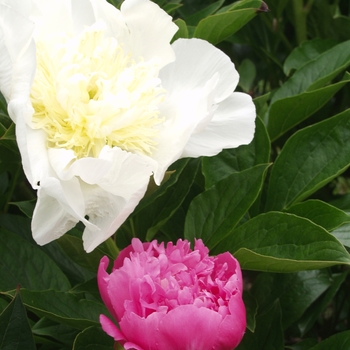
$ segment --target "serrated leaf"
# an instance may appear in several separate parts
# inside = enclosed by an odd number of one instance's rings
[[[224,150],[215,157],[203,157],[202,162],[202,171],[205,178],[205,187],[208,189],[221,180],[233,173],[245,170],[254,167],[255,165],[268,163],[270,158],[270,141],[265,126],[258,116],[256,119],[256,128],[253,141],[248,145],[242,145],[237,148]]]
[[[7,350],[36,350],[36,348],[30,326],[27,317],[26,312],[18,292],[15,297],[12,301],[0,315],[0,349]]]
[[[230,235],[226,237],[217,245],[213,251],[215,254],[225,251],[230,251],[239,261],[243,269],[274,272],[295,272],[303,270],[317,269],[338,264],[350,265],[350,256],[338,240],[321,227],[306,219],[290,214],[278,212],[269,212],[271,213],[261,214],[251,219],[234,230]]]
[[[210,249],[214,247],[225,237],[230,234],[236,225],[256,199],[261,188],[268,165],[263,164],[229,176],[219,182],[208,190],[197,196],[191,203],[186,217],[184,237],[192,242],[196,238],[201,238]]]
[[[347,169],[350,163],[349,155],[350,151],[350,110],[347,110],[342,113],[324,121],[303,129],[296,133],[287,141],[272,167],[266,202],[266,210],[280,210],[285,209],[298,202],[306,198],[320,188]]]

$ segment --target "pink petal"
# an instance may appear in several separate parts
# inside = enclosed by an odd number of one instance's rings
[[[139,349],[156,350],[162,349],[166,350],[171,349],[166,346],[163,346],[163,343],[158,341],[158,335],[159,325],[161,321],[165,316],[165,313],[155,312],[153,313],[146,318],[143,318],[131,312],[131,313],[125,315],[119,324],[122,331],[125,335],[129,342],[136,344],[141,348]]]
[[[117,319],[117,318],[112,305],[111,300],[108,293],[108,288],[110,277],[110,275],[106,272],[106,268],[107,270],[109,264],[109,260],[107,256],[103,256],[100,262],[97,275],[97,282],[101,297],[104,303],[114,318]]]
[[[231,314],[226,316],[220,325],[218,330],[215,344],[213,349],[224,350],[230,350],[235,348],[239,344],[243,337],[246,327],[246,313],[244,304],[240,292],[231,297],[229,304],[229,309]]]
[[[118,328],[110,319],[103,315],[100,315],[100,322],[103,330],[110,336],[114,338],[114,340],[123,342],[126,340],[123,334]]]
[[[216,312],[203,307],[202,308],[198,308],[192,305],[182,305],[170,311],[162,320],[159,328],[160,332],[159,349],[175,350],[184,349],[206,350],[213,349],[214,344],[220,324],[222,321],[222,317]]]

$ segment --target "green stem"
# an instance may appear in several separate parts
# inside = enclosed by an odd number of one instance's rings
[[[307,15],[309,8],[305,8],[303,2],[303,0],[293,0],[293,4],[294,14],[296,35],[298,44],[299,46],[303,41],[307,40],[307,28],[306,23]],[[309,3],[311,2],[310,0]]]
[[[120,251],[112,238],[112,236],[105,241],[105,245],[111,257],[114,259],[118,256]]]

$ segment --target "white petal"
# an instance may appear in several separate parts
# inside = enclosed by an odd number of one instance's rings
[[[243,93],[236,92],[219,104],[211,121],[203,131],[192,135],[183,152],[183,157],[189,157],[210,156],[218,154],[222,149],[233,148],[250,143],[253,139],[255,128],[255,119],[256,115],[255,106],[250,96]]]
[[[106,35],[114,37],[121,43],[123,38],[128,37],[129,33],[128,29],[122,16],[120,11],[106,1],[104,0],[90,0],[93,8],[94,14],[96,21],[101,20],[107,25]]]
[[[101,153],[100,157],[112,161],[112,166],[110,170],[98,184],[98,186],[90,186],[82,184],[86,205],[86,213],[89,217],[89,221],[101,229],[98,233],[89,227],[85,229],[83,237],[85,250],[89,252],[112,235],[121,225],[132,212],[144,195],[147,188],[152,169],[147,160],[140,156],[123,151],[116,147],[114,148],[105,147]]]
[[[178,27],[172,22],[172,18],[156,4],[147,0],[126,0],[122,3],[121,12],[129,30],[133,57],[137,58],[141,57],[146,61],[157,57],[161,59],[161,66],[162,66],[174,60],[174,54],[170,44],[171,39],[178,29]]]
[[[120,196],[128,200],[133,196],[135,192],[142,188],[147,184],[152,173],[152,166],[154,163],[146,157],[124,151],[116,147],[112,148],[105,146],[101,152],[100,157],[102,159],[108,160],[112,165],[109,171],[98,184],[103,189],[115,195]]]
[[[102,159],[98,159],[90,157],[80,159],[76,159],[73,150],[59,149],[52,148],[48,150],[48,154],[50,162],[55,172],[60,179],[67,181],[71,179],[76,176],[79,177],[83,181],[89,184],[96,184],[102,180],[106,173],[108,173],[112,165],[111,162]]]
[[[56,176],[48,160],[48,151],[46,145],[46,133],[41,130],[33,130],[26,124],[24,114],[26,113],[31,115],[31,109],[27,108],[25,104],[22,103],[16,104],[16,100],[10,102],[8,107],[10,114],[15,112],[18,116],[16,127],[16,137],[19,148],[21,152],[22,163],[26,176],[34,189],[38,188],[37,183],[47,177]]]
[[[79,181],[75,178],[70,181],[60,181],[54,177],[41,180],[38,192],[38,201],[35,208],[32,221],[32,229],[33,237],[38,244],[42,245],[50,242],[60,237],[76,224],[79,220],[82,221],[92,229],[94,228],[92,224],[87,221],[84,217],[85,208],[84,199],[79,185]]]
[[[0,89],[7,101],[17,98],[23,98],[23,96],[29,96],[31,85],[34,77],[36,60],[35,57],[35,46],[32,38],[32,34],[34,29],[34,25],[23,13],[27,6],[21,7],[22,2],[18,1],[7,1],[1,0],[0,6]],[[11,116],[15,121],[17,116]]]
[[[121,196],[113,195],[106,191],[102,191],[99,188],[94,194],[94,188],[91,186],[90,194],[85,187],[84,193],[94,205],[92,212],[89,216],[89,221],[101,229],[97,232],[89,227],[86,227],[83,234],[84,248],[88,253],[95,249],[100,244],[113,235],[116,231],[133,211],[146,192],[148,181],[141,186],[142,187],[135,188],[131,197],[127,200]],[[98,207],[102,211],[99,213]]]
[[[208,80],[210,80],[218,72],[219,78],[214,102],[217,103],[223,100],[231,94],[238,84],[239,76],[234,66],[229,57],[209,43],[199,39],[178,39],[172,46],[176,56],[176,60],[162,69],[160,75],[163,87],[171,94],[178,94],[185,91],[190,91],[204,87]]]
[[[34,38],[37,40],[41,40],[50,35],[61,32],[65,33],[69,33],[73,34],[74,32],[75,23],[73,23],[72,17],[71,0],[62,0],[58,1],[50,0],[32,0],[32,8],[30,14],[30,18],[35,24]]]

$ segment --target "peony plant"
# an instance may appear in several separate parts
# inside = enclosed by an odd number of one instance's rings
[[[90,252],[114,233],[134,209],[144,195],[151,175],[160,184],[169,165],[179,158],[215,155],[225,148],[232,148],[251,142],[255,127],[255,107],[249,94],[234,92],[240,78],[229,57],[206,41],[198,39],[181,39],[169,44],[178,28],[173,22],[172,18],[156,4],[148,0],[125,0],[119,10],[103,0],[72,1],[36,0],[0,0],[0,18],[2,38],[0,42],[0,89],[8,104],[9,115],[16,124],[16,135],[25,173],[38,198],[32,220],[32,234],[40,246],[58,238],[81,221],[85,226],[83,237],[85,251]]]
[[[106,270],[110,259],[102,257],[98,271],[98,284],[102,299],[118,325],[102,314],[100,320],[103,330],[117,341],[121,343],[125,349],[148,350],[156,350],[160,349],[175,350],[195,349],[200,350],[230,350],[235,348],[243,337],[246,326],[245,307],[242,300],[243,287],[241,270],[238,261],[228,252],[213,256],[208,255],[209,250],[200,239],[196,240],[193,251],[188,241],[179,239],[176,244],[169,242],[166,246],[155,241],[143,243],[135,237],[130,245],[122,251],[114,262],[112,273],[108,274]]]

